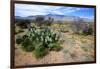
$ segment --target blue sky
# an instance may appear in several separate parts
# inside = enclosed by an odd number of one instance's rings
[[[35,15],[41,15],[54,14],[62,15],[71,16],[76,16],[84,18],[93,19],[94,17],[94,8],[89,8],[75,7],[71,7],[59,6],[55,6],[41,5],[35,5],[21,4],[15,4],[15,16],[22,16],[23,17]]]

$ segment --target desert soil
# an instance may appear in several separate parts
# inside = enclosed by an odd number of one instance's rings
[[[86,36],[74,34],[68,33],[62,33],[61,35],[62,39],[60,40],[63,40],[63,43],[61,44],[62,48],[60,51],[50,51],[47,55],[40,59],[35,58],[34,54],[31,52],[26,52],[21,49],[19,45],[15,44],[15,66],[24,65],[30,65],[43,64],[47,64],[60,63],[64,63],[79,62],[94,61],[94,57],[95,59],[94,54],[94,36],[90,35]]]

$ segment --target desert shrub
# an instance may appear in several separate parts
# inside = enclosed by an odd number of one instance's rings
[[[47,54],[45,53],[47,53],[45,48],[43,46],[39,46],[38,48],[37,46],[33,52],[34,53],[36,58],[41,58]]]
[[[27,35],[23,35],[22,38],[23,40],[28,37]]]
[[[22,40],[23,41],[21,37],[19,35],[16,39],[16,43],[19,44],[21,44]]]
[[[79,34],[80,28],[81,30],[84,23],[83,19],[79,18],[78,19],[76,18],[72,23],[72,29],[74,32],[75,33]]]
[[[23,20],[18,20],[16,24],[18,26],[23,29],[26,28],[28,28],[28,26],[31,22],[29,20],[25,20],[21,19]]]
[[[59,43],[51,43],[53,44],[49,44],[50,51],[51,50],[53,50],[58,51],[62,49]]]
[[[90,25],[86,24],[85,26],[84,24],[82,29],[83,35],[92,35],[93,33],[93,27]]]
[[[92,35],[93,31],[93,28],[92,27],[88,27],[87,30],[83,30],[83,34],[86,35]]]
[[[18,36],[16,40],[17,45],[18,44],[21,44],[21,48],[25,51],[29,51],[27,52],[33,51],[34,47],[32,42],[28,37],[27,35],[23,35],[22,37],[20,36],[21,37]]]
[[[88,35],[89,33],[91,35],[93,32],[93,28],[91,27],[89,27],[88,31]]]
[[[80,20],[75,22],[74,22],[72,26],[72,27],[74,31],[74,33],[78,34],[87,35],[91,35],[93,32],[93,26],[92,28],[91,24],[87,23],[82,20]]]
[[[45,19],[44,16],[37,16],[35,19],[35,21],[39,27],[40,26],[43,25]]]
[[[51,26],[52,22],[53,24],[54,19],[50,17],[49,16],[47,20],[45,20],[47,26]]]
[[[51,25],[54,20],[54,19],[50,17],[46,18],[44,16],[40,16],[40,15],[36,17],[35,20],[36,24],[41,27],[41,26],[46,25],[47,26],[51,26]]]
[[[32,42],[29,38],[25,38],[22,43],[22,49],[29,52],[34,50],[34,45],[33,47]]]

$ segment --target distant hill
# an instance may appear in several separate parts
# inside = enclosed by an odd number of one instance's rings
[[[36,17],[40,16],[44,16],[46,20],[47,19],[49,18],[47,17],[50,17],[54,19],[54,21],[75,21],[76,20],[77,21],[81,19],[87,22],[94,22],[94,20],[92,19],[82,18],[75,16],[68,16],[62,15],[52,14],[48,14],[46,15],[39,15],[31,16],[23,17],[19,16],[15,16],[15,19],[24,19],[31,20],[35,20]]]

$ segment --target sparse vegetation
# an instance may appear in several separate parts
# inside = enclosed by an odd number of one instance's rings
[[[47,19],[49,20],[44,20],[44,17],[40,16],[38,16],[33,23],[31,23],[28,21],[25,22],[25,20],[23,21],[19,21],[18,23],[18,20],[16,26],[20,27],[20,28],[16,33],[18,34],[25,31],[22,30],[26,28],[27,29],[28,29],[27,33],[24,34],[26,35],[21,36],[16,38],[16,42],[17,44],[21,44],[21,48],[25,51],[29,52],[33,52],[34,55],[35,53],[36,58],[41,58],[47,54],[46,52],[49,51],[47,52],[52,51],[58,51],[62,49],[61,44],[60,44],[62,40],[59,38],[63,38],[57,33],[65,34],[63,33],[71,33],[70,31],[71,29],[74,33],[73,34],[78,34],[76,35],[81,37],[82,36],[84,37],[88,35],[92,35],[93,31],[93,30],[92,26],[87,23],[83,23],[85,22],[81,20],[77,22],[73,23],[66,22],[59,24],[56,23],[52,24],[53,20],[50,16],[50,18]],[[66,38],[69,36],[65,37],[63,36],[64,38],[63,39],[67,44],[68,45],[72,46],[72,47],[76,44],[75,41],[76,40],[78,39],[73,35],[72,36],[71,38]],[[84,41],[81,39],[80,38],[81,42],[85,43],[84,42],[86,43],[86,41]],[[84,50],[83,46],[82,49]],[[34,23],[35,22],[37,23]]]
[[[88,23],[83,21],[82,20],[73,22],[67,21],[56,21],[52,18],[50,17],[45,20],[44,17],[40,16],[39,16],[34,19],[36,20],[31,21],[21,20],[17,20],[15,24],[15,31],[16,45],[18,45],[19,49],[20,47],[22,51],[26,53],[32,53],[32,57],[33,59],[35,55],[36,60],[40,60],[42,63],[42,59],[50,59],[48,58],[54,59],[56,57],[52,58],[51,57],[51,55],[52,52],[59,53],[59,52],[64,54],[65,57],[62,57],[65,59],[61,61],[65,62],[74,61],[78,60],[79,58],[78,57],[80,57],[81,58],[80,59],[84,61],[87,58],[86,55],[84,60],[84,58],[83,54],[81,57],[80,54],[78,53],[83,52],[93,52],[94,48],[92,48],[93,41],[94,39],[93,40],[94,34],[93,36],[94,30],[92,23]],[[92,57],[95,56],[92,53]],[[92,44],[87,44],[90,42]],[[52,55],[56,56],[57,55],[53,54]],[[58,56],[61,56],[61,54],[59,55],[58,53]],[[93,59],[91,58],[91,59],[92,61]],[[77,60],[76,58],[77,58],[78,58]]]

